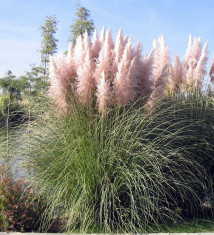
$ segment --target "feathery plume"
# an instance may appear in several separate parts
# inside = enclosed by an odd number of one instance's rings
[[[112,76],[114,71],[114,62],[113,64],[114,58],[114,54],[113,50],[114,48],[114,44],[111,35],[111,29],[109,29],[106,34],[105,39],[105,40],[99,54],[98,60],[94,76],[95,80],[95,83],[98,84],[99,80],[102,76],[103,71],[105,73],[105,77],[107,80],[111,79]]]
[[[112,38],[111,29],[112,28],[109,28],[106,33],[105,37],[105,41],[103,42],[107,42],[109,49],[112,50],[114,49],[114,42]]]
[[[178,90],[182,82],[182,65],[180,61],[179,55],[177,54],[176,53],[173,65],[171,67],[171,75],[169,81],[169,86],[170,90],[174,92]]]
[[[89,47],[90,49],[91,45],[88,33],[86,30],[83,36],[83,43],[84,51],[87,51],[88,49]]]
[[[57,105],[62,107],[65,112],[69,106],[67,96],[72,92],[78,95],[79,101],[83,104],[89,103],[96,94],[99,112],[104,112],[110,103],[119,105],[123,105],[133,100],[142,95],[149,96],[148,103],[152,108],[157,100],[164,96],[167,87],[174,92],[185,88],[191,88],[196,85],[201,87],[206,74],[207,48],[208,43],[205,43],[201,51],[201,38],[193,38],[190,34],[188,47],[182,62],[176,54],[173,65],[170,62],[170,55],[162,34],[158,39],[153,41],[153,49],[148,56],[142,56],[142,44],[139,42],[136,47],[133,47],[132,38],[127,36],[123,37],[122,29],[119,30],[115,43],[112,39],[111,29],[108,29],[106,33],[103,26],[100,38],[98,38],[97,31],[94,31],[92,43],[90,43],[89,36],[87,32],[82,36],[78,36],[75,47],[69,44],[67,56],[60,54],[50,58],[50,93]],[[211,81],[214,82],[214,59],[213,57],[210,73]]]
[[[156,106],[159,101],[160,100],[164,97],[166,89],[167,83],[168,70],[170,65],[169,63],[170,62],[166,63],[162,70],[160,75],[156,81],[155,84],[154,88],[147,103],[148,107],[150,107],[150,109],[152,109]]]
[[[205,67],[207,59],[207,44],[206,42],[204,46],[202,52],[201,51],[201,39],[199,38],[194,38],[193,42],[192,43],[192,39],[190,36],[188,47],[185,55],[184,58],[182,66],[182,85],[183,87],[188,86],[186,87],[191,88],[196,84],[201,85],[202,81],[203,80],[206,73]]]
[[[127,44],[129,36],[127,35],[126,34],[123,40],[124,44],[124,46]]]
[[[154,77],[155,83],[161,76],[162,71],[166,64],[170,62],[170,58],[168,48],[164,40],[164,38],[162,34],[158,39],[158,41],[154,40],[153,42],[153,46],[155,50],[154,68]]]
[[[116,64],[117,66],[120,61],[122,57],[124,48],[123,35],[122,29],[120,28],[117,35],[115,43],[115,49],[114,47],[115,57]]]
[[[49,65],[49,71],[50,85],[49,92],[51,96],[54,100],[57,106],[61,108],[65,113],[67,109],[66,96],[67,92],[69,92],[69,83],[66,71],[67,71],[67,66],[64,59],[62,54],[61,54],[54,57],[50,56]]]
[[[83,65],[80,66],[77,71],[77,93],[79,97],[81,103],[86,104],[86,103],[90,103],[94,89],[93,78],[94,67],[92,63],[90,51],[90,48],[88,48],[85,60]]]
[[[66,58],[68,63],[70,64],[72,60],[73,63],[72,59],[73,57],[73,55],[74,51],[73,53],[73,47],[71,42],[70,41],[67,54],[67,58]]]
[[[84,44],[82,36],[81,35],[77,38],[76,43],[74,50],[74,59],[76,67],[77,67],[83,63],[84,61]]]
[[[162,86],[163,85],[156,87],[152,93],[147,103],[147,110],[151,111],[152,110],[156,107],[158,103],[161,99],[162,98],[164,97],[165,87],[164,85]]]
[[[95,28],[93,35],[91,50],[92,52],[92,58],[98,58],[99,53],[101,48],[101,43],[98,37],[97,31]]]
[[[193,44],[192,47],[193,48],[192,51],[192,61],[189,62],[192,63],[193,68],[195,68],[200,57],[201,53],[201,39],[199,38],[194,38]]]
[[[101,30],[100,37],[100,42],[103,43],[104,43],[105,39],[105,27],[103,26]]]
[[[202,50],[200,58],[196,66],[194,73],[194,84],[200,86],[201,86],[204,78],[206,74],[206,64],[208,59],[207,55],[207,51],[208,43],[207,41],[204,45],[204,46]]]
[[[214,56],[213,56],[211,64],[211,69],[210,67],[209,75],[212,83],[213,81],[214,83]]]
[[[147,96],[151,94],[152,90],[153,75],[154,63],[154,48],[148,55],[143,58],[140,65],[138,65],[139,73],[138,77],[138,81],[139,87],[138,85],[139,92],[140,97],[142,95]]]
[[[111,91],[109,82],[105,77],[105,75],[103,71],[101,79],[99,79],[99,82],[97,88],[97,94],[96,92],[97,97],[98,109],[100,113],[105,112],[111,100]]]
[[[187,49],[183,60],[185,64],[186,63],[188,62],[190,57],[191,57],[192,51],[192,46],[193,44],[192,39],[192,35],[189,35],[189,40]]]
[[[130,101],[135,97],[137,90],[137,70],[136,57],[133,58],[134,52],[133,54],[133,49],[131,45],[131,41],[129,41],[126,45],[122,59],[119,64],[118,67],[118,71],[115,78],[113,82],[114,88],[114,93],[116,102],[118,105],[122,105]]]

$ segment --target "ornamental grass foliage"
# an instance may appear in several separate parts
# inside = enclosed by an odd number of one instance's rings
[[[61,218],[64,223],[63,231],[71,232],[77,230],[81,232],[94,231],[115,233],[124,232],[146,232],[150,226],[169,219],[174,221],[182,218],[208,215],[212,217],[213,209],[214,139],[214,96],[210,90],[202,89],[206,73],[207,51],[207,42],[202,47],[200,38],[189,38],[188,48],[182,62],[177,54],[173,63],[170,60],[169,50],[162,36],[153,42],[153,50],[147,55],[142,55],[142,46],[139,42],[135,47],[129,35],[124,37],[121,28],[114,43],[110,28],[106,33],[103,27],[99,38],[95,29],[92,42],[86,33],[77,39],[74,47],[70,43],[67,55],[59,54],[50,58],[50,97],[54,102],[48,102],[40,108],[40,115],[31,121],[29,135],[28,161],[31,180],[38,190],[38,197],[42,197],[46,201],[47,207],[43,216],[43,231],[49,227],[52,218]],[[214,68],[213,62],[210,71],[211,80],[213,80]]]

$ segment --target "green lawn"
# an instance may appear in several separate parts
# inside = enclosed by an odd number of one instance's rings
[[[201,232],[213,232],[214,230],[214,219],[212,218],[213,219],[207,218],[209,219],[198,219],[186,220],[175,223],[172,222],[160,224],[159,227],[160,228],[152,228],[147,232],[152,233],[156,232],[169,233],[182,233],[186,232],[190,233]]]

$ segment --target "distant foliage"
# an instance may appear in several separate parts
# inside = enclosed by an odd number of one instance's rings
[[[80,103],[84,105],[96,104],[96,106],[101,113],[116,105],[120,106],[134,101],[140,97],[146,97],[147,103],[149,107],[153,107],[156,101],[162,97],[167,93],[173,93],[190,90],[196,87],[200,90],[202,86],[206,73],[207,51],[208,42],[202,47],[200,38],[193,38],[190,36],[187,50],[182,62],[177,54],[173,62],[171,62],[168,48],[162,36],[153,42],[153,48],[148,55],[142,55],[142,44],[139,42],[135,47],[130,36],[123,36],[122,29],[119,30],[116,40],[113,41],[110,28],[106,33],[104,27],[99,38],[95,29],[92,42],[90,43],[89,36],[87,32],[82,36],[80,35],[77,39],[74,47],[70,43],[67,55],[59,54],[50,58],[50,94],[58,105],[66,112],[70,105],[69,101],[69,97],[73,96],[78,97]],[[214,60],[210,72],[211,79],[213,82],[214,72]]]
[[[58,40],[55,37],[55,36],[57,29],[57,24],[58,22],[55,15],[51,16],[47,16],[44,25],[43,25],[40,27],[41,31],[41,35],[42,37],[40,53],[41,53],[41,62],[44,68],[44,75],[46,75],[48,74],[48,70],[49,56],[54,54],[57,50],[57,44]]]
[[[71,28],[70,33],[71,31],[71,37],[69,38],[69,42],[70,41],[75,45],[77,39],[80,34],[82,37],[86,30],[89,36],[91,36],[94,30],[94,23],[92,19],[90,19],[90,11],[84,7],[79,6],[77,9],[76,14],[76,18],[74,22],[70,27]]]

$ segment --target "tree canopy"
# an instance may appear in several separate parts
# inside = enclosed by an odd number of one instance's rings
[[[57,30],[57,24],[58,22],[55,15],[51,16],[47,16],[45,21],[44,25],[40,27],[41,31],[42,40],[41,43],[41,51],[40,49],[41,57],[41,62],[44,68],[44,75],[48,74],[48,70],[49,56],[52,55],[57,52],[57,44],[58,40],[55,38],[55,34]]]
[[[89,36],[91,36],[95,28],[94,27],[94,23],[92,19],[90,17],[90,11],[84,7],[79,6],[75,14],[76,15],[76,19],[75,19],[73,24],[70,26],[71,30],[70,29],[71,35],[70,39],[69,37],[69,41],[71,41],[74,45],[76,42],[76,40],[79,35],[83,35],[87,30]]]

